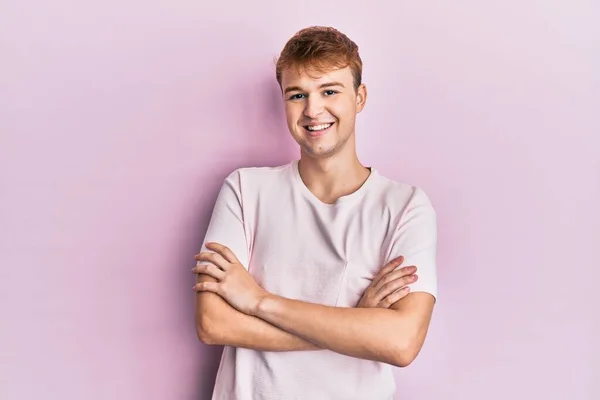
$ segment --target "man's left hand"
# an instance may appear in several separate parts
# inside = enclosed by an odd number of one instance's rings
[[[256,309],[260,301],[269,293],[260,286],[256,282],[245,267],[240,262],[232,251],[225,246],[217,243],[207,243],[206,248],[214,252],[202,252],[194,256],[198,263],[191,271],[196,274],[204,274],[215,278],[218,282],[205,282],[197,283],[194,287],[194,291],[199,292],[206,291],[216,293],[229,303],[233,307],[239,311],[249,315],[254,315]]]

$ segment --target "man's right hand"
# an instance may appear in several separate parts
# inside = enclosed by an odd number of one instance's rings
[[[408,295],[410,291],[407,285],[415,282],[418,278],[415,266],[408,266],[395,270],[404,262],[404,257],[400,256],[387,264],[375,275],[372,282],[363,294],[356,308],[373,308],[377,307],[384,308],[388,308],[396,302]]]

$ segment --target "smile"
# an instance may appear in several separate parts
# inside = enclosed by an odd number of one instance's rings
[[[312,125],[304,126],[305,130],[307,130],[310,136],[315,137],[321,136],[328,132],[330,128],[335,124],[333,123],[324,123],[326,124]]]

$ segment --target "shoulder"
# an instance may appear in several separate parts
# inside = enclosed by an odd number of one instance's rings
[[[374,188],[377,192],[377,196],[387,206],[395,210],[395,214],[399,213],[403,214],[412,209],[417,208],[425,212],[435,213],[431,199],[422,187],[400,181],[394,180],[384,176],[380,175]]]
[[[263,189],[276,183],[278,183],[292,176],[291,173],[292,163],[288,163],[283,165],[275,166],[249,167],[243,167],[233,170],[225,179],[225,184],[233,186],[237,190],[250,191]]]
[[[286,173],[290,169],[292,165],[291,163],[275,166],[247,167],[239,168],[233,171],[230,175],[238,175],[241,177],[248,179],[260,180],[276,178]]]

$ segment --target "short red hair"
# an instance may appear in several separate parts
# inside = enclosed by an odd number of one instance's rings
[[[282,71],[293,66],[300,69],[312,69],[323,72],[329,70],[350,67],[353,77],[355,91],[362,83],[362,61],[359,55],[358,46],[344,34],[332,27],[312,26],[299,31],[286,43],[276,63],[276,78],[281,88]]]

